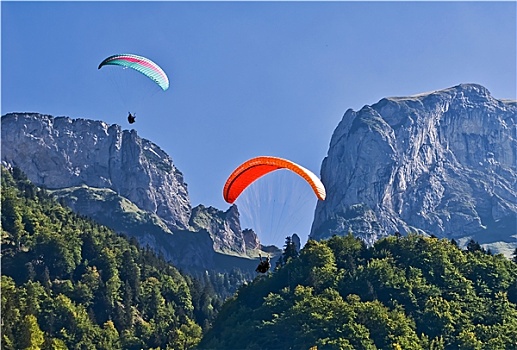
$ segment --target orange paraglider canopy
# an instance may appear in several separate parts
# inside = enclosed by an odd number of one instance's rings
[[[295,163],[288,160],[276,157],[266,156],[261,156],[248,160],[236,168],[229,177],[226,182],[223,191],[223,196],[226,202],[232,204],[247,187],[259,178],[273,171],[281,169],[287,169],[301,176],[312,188],[319,200],[324,200],[326,196],[325,188],[318,177],[313,173],[307,169]]]

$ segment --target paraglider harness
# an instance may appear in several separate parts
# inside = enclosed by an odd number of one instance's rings
[[[128,118],[128,122],[131,124],[135,122],[136,115],[132,115],[131,112],[127,112],[129,113]]]
[[[255,271],[261,273],[265,273],[271,268],[270,259],[269,254],[265,260],[262,260],[261,254],[259,254],[260,260],[260,262]]]

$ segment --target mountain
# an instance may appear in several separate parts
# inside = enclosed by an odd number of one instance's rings
[[[47,189],[78,213],[88,216],[120,233],[135,237],[141,245],[148,244],[177,266],[185,270],[226,269],[236,266],[253,271],[256,265],[255,259],[262,248],[255,233],[249,230],[241,231],[238,207],[230,207],[226,212],[201,206],[192,209],[183,175],[175,166],[171,157],[155,144],[138,136],[135,130],[124,130],[118,125],[109,125],[101,121],[52,116],[35,113],[8,113],[1,118],[2,162],[6,167],[16,167],[22,170],[35,185]]]
[[[84,185],[89,187],[110,189],[132,202],[141,209],[159,215],[170,229],[187,229],[191,208],[188,197],[187,186],[184,182],[182,173],[175,167],[170,157],[156,145],[145,139],[140,138],[135,130],[122,130],[119,125],[109,125],[101,121],[63,117],[55,118],[47,115],[14,113],[2,116],[2,160],[20,168],[36,185],[51,189],[69,188]]]
[[[155,214],[162,218],[170,229],[187,229],[191,210],[186,185],[183,180],[183,175],[174,165],[171,158],[155,144],[138,136],[135,130],[125,131],[118,125],[109,125],[101,121],[63,117],[54,118],[50,116],[38,114],[13,113],[2,117],[2,160],[21,168],[35,184],[49,189],[66,188],[84,185],[96,188],[108,188],[131,201],[141,209]]]
[[[516,137],[517,101],[495,99],[485,87],[475,84],[463,84],[446,89],[407,97],[383,98],[377,103],[357,111],[348,110],[333,133],[328,153],[322,164],[321,175],[327,190],[327,200],[318,202],[310,237],[318,240],[351,231],[369,243],[389,234],[417,232],[454,239],[462,246],[472,239],[495,252],[510,254],[517,245],[517,142]]]

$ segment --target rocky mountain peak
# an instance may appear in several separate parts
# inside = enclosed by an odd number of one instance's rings
[[[327,156],[322,163],[321,176],[327,190],[327,199],[318,203],[311,235],[314,239],[328,237],[335,233],[351,231],[371,243],[381,236],[398,231],[404,233],[412,231],[426,232],[437,236],[454,238],[460,242],[473,238],[479,239],[481,243],[496,244],[504,234],[506,243],[516,241],[509,236],[514,235],[517,210],[517,141],[515,136],[517,113],[517,101],[497,100],[483,86],[475,84],[462,84],[447,89],[411,96],[385,98],[370,106],[365,106],[359,111],[348,110],[334,132]]]

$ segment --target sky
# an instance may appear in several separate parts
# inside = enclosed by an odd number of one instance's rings
[[[447,88],[463,83],[476,83],[485,86],[495,98],[516,99],[516,3],[512,1],[436,2],[310,1],[227,1],[89,2],[1,1],[1,113],[30,112],[98,120],[136,130],[139,136],[151,140],[171,156],[175,165],[184,175],[192,206],[200,204],[226,210],[231,206],[222,197],[223,186],[230,173],[245,160],[262,155],[276,156],[292,160],[319,175],[322,161],[327,153],[332,134],[347,109],[358,110],[385,97],[412,95]],[[116,53],[133,53],[148,57],[161,66],[170,77],[170,89],[161,92],[139,76],[120,83],[118,72],[96,69],[104,58]],[[310,230],[316,199],[306,208],[301,230]],[[282,245],[283,237],[271,237],[266,231],[260,238],[263,243]],[[129,125],[126,119],[128,110],[137,114],[137,123]]]

